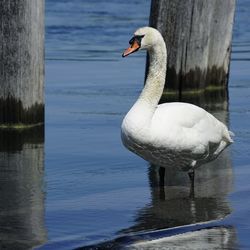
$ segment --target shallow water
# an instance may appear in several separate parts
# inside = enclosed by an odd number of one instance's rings
[[[124,115],[136,99],[141,89],[144,78],[145,60],[145,53],[139,53],[125,59],[121,59],[121,54],[136,27],[148,24],[149,1],[95,0],[48,0],[46,4],[46,115],[45,138],[42,131],[32,131],[28,134],[1,134],[2,142],[0,149],[1,176],[0,195],[2,202],[0,206],[0,232],[1,238],[0,249],[25,249],[40,245],[39,249],[72,249],[92,245],[99,249],[110,248],[149,249],[166,246],[178,249],[217,249],[249,249],[250,213],[250,108],[249,104],[250,90],[250,25],[248,15],[250,8],[249,0],[238,0],[234,31],[233,48],[229,87],[229,111],[215,110],[214,114],[229,125],[230,129],[235,132],[235,143],[231,146],[215,161],[197,170],[195,193],[195,198],[191,199],[188,178],[186,174],[167,169],[164,174],[161,169],[152,167],[146,162],[126,150],[122,145],[120,139],[120,125]],[[164,176],[165,188],[160,186]]]

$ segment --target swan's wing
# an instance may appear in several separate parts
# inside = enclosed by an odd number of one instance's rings
[[[210,114],[203,109],[191,104],[183,103],[167,103],[158,106],[154,115],[151,126],[152,132],[152,138],[154,141],[155,145],[167,147],[174,150],[185,151],[189,151],[193,154],[197,154],[197,157],[204,155],[210,151],[211,145],[216,149],[223,139],[225,132],[227,129],[224,124],[223,124]]]
[[[167,103],[159,105],[158,106],[155,112],[153,119],[156,123],[162,123],[166,125],[168,124],[181,126],[182,127],[191,128],[198,124],[199,122],[205,118],[208,113],[203,109],[197,106],[187,103],[176,102],[172,103]]]

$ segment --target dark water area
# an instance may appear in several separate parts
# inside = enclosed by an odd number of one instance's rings
[[[45,136],[42,128],[24,133],[1,132],[0,157],[0,249],[165,249],[250,249],[250,103],[250,21],[249,16],[250,4],[248,0],[237,0],[230,73],[228,109],[213,109],[213,114],[228,125],[235,134],[235,143],[225,150],[218,159],[196,170],[195,197],[190,199],[190,188],[188,176],[184,173],[169,169],[163,170],[152,166],[128,151],[122,146],[120,138],[120,126],[123,118],[140,93],[144,81],[145,53],[138,53],[124,60],[121,55],[135,29],[148,24],[150,1],[136,0],[109,0],[46,0],[46,113]]]

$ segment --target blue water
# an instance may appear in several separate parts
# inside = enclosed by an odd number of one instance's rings
[[[150,7],[150,2],[139,0],[134,1],[112,0],[108,1],[102,0],[86,0],[82,1],[78,0],[69,1],[65,0],[48,0],[46,4],[46,32],[47,36],[46,43],[46,56],[48,60],[62,60],[101,61],[118,60],[121,54],[121,50],[127,43],[127,39],[138,26],[144,26],[148,24],[148,19]]]
[[[4,202],[0,206],[0,249],[28,249],[35,246],[39,249],[71,249],[92,245],[101,249],[110,247],[117,248],[143,249],[167,246],[171,249],[231,249],[249,249],[250,215],[250,86],[250,21],[249,17],[250,5],[249,0],[238,0],[234,27],[233,46],[229,86],[229,110],[215,110],[214,114],[229,125],[230,129],[235,132],[235,143],[231,146],[214,162],[197,170],[196,177],[195,198],[189,199],[189,182],[187,174],[168,170],[165,176],[165,188],[159,187],[159,171],[140,158],[129,152],[122,146],[120,138],[120,125],[123,117],[136,99],[141,90],[144,78],[145,62],[145,53],[138,53],[123,60],[121,55],[135,29],[148,24],[150,1],[136,0],[83,0],[46,0],[46,115],[45,138],[36,131],[30,135],[14,135],[14,147],[8,139],[1,151],[1,182],[0,196]],[[193,224],[209,222],[198,227]],[[175,228],[184,225],[188,227]]]

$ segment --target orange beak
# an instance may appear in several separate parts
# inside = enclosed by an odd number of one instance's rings
[[[137,51],[140,47],[140,46],[136,40],[134,40],[134,41],[129,48],[126,49],[122,55],[122,57],[128,56],[128,55]]]

